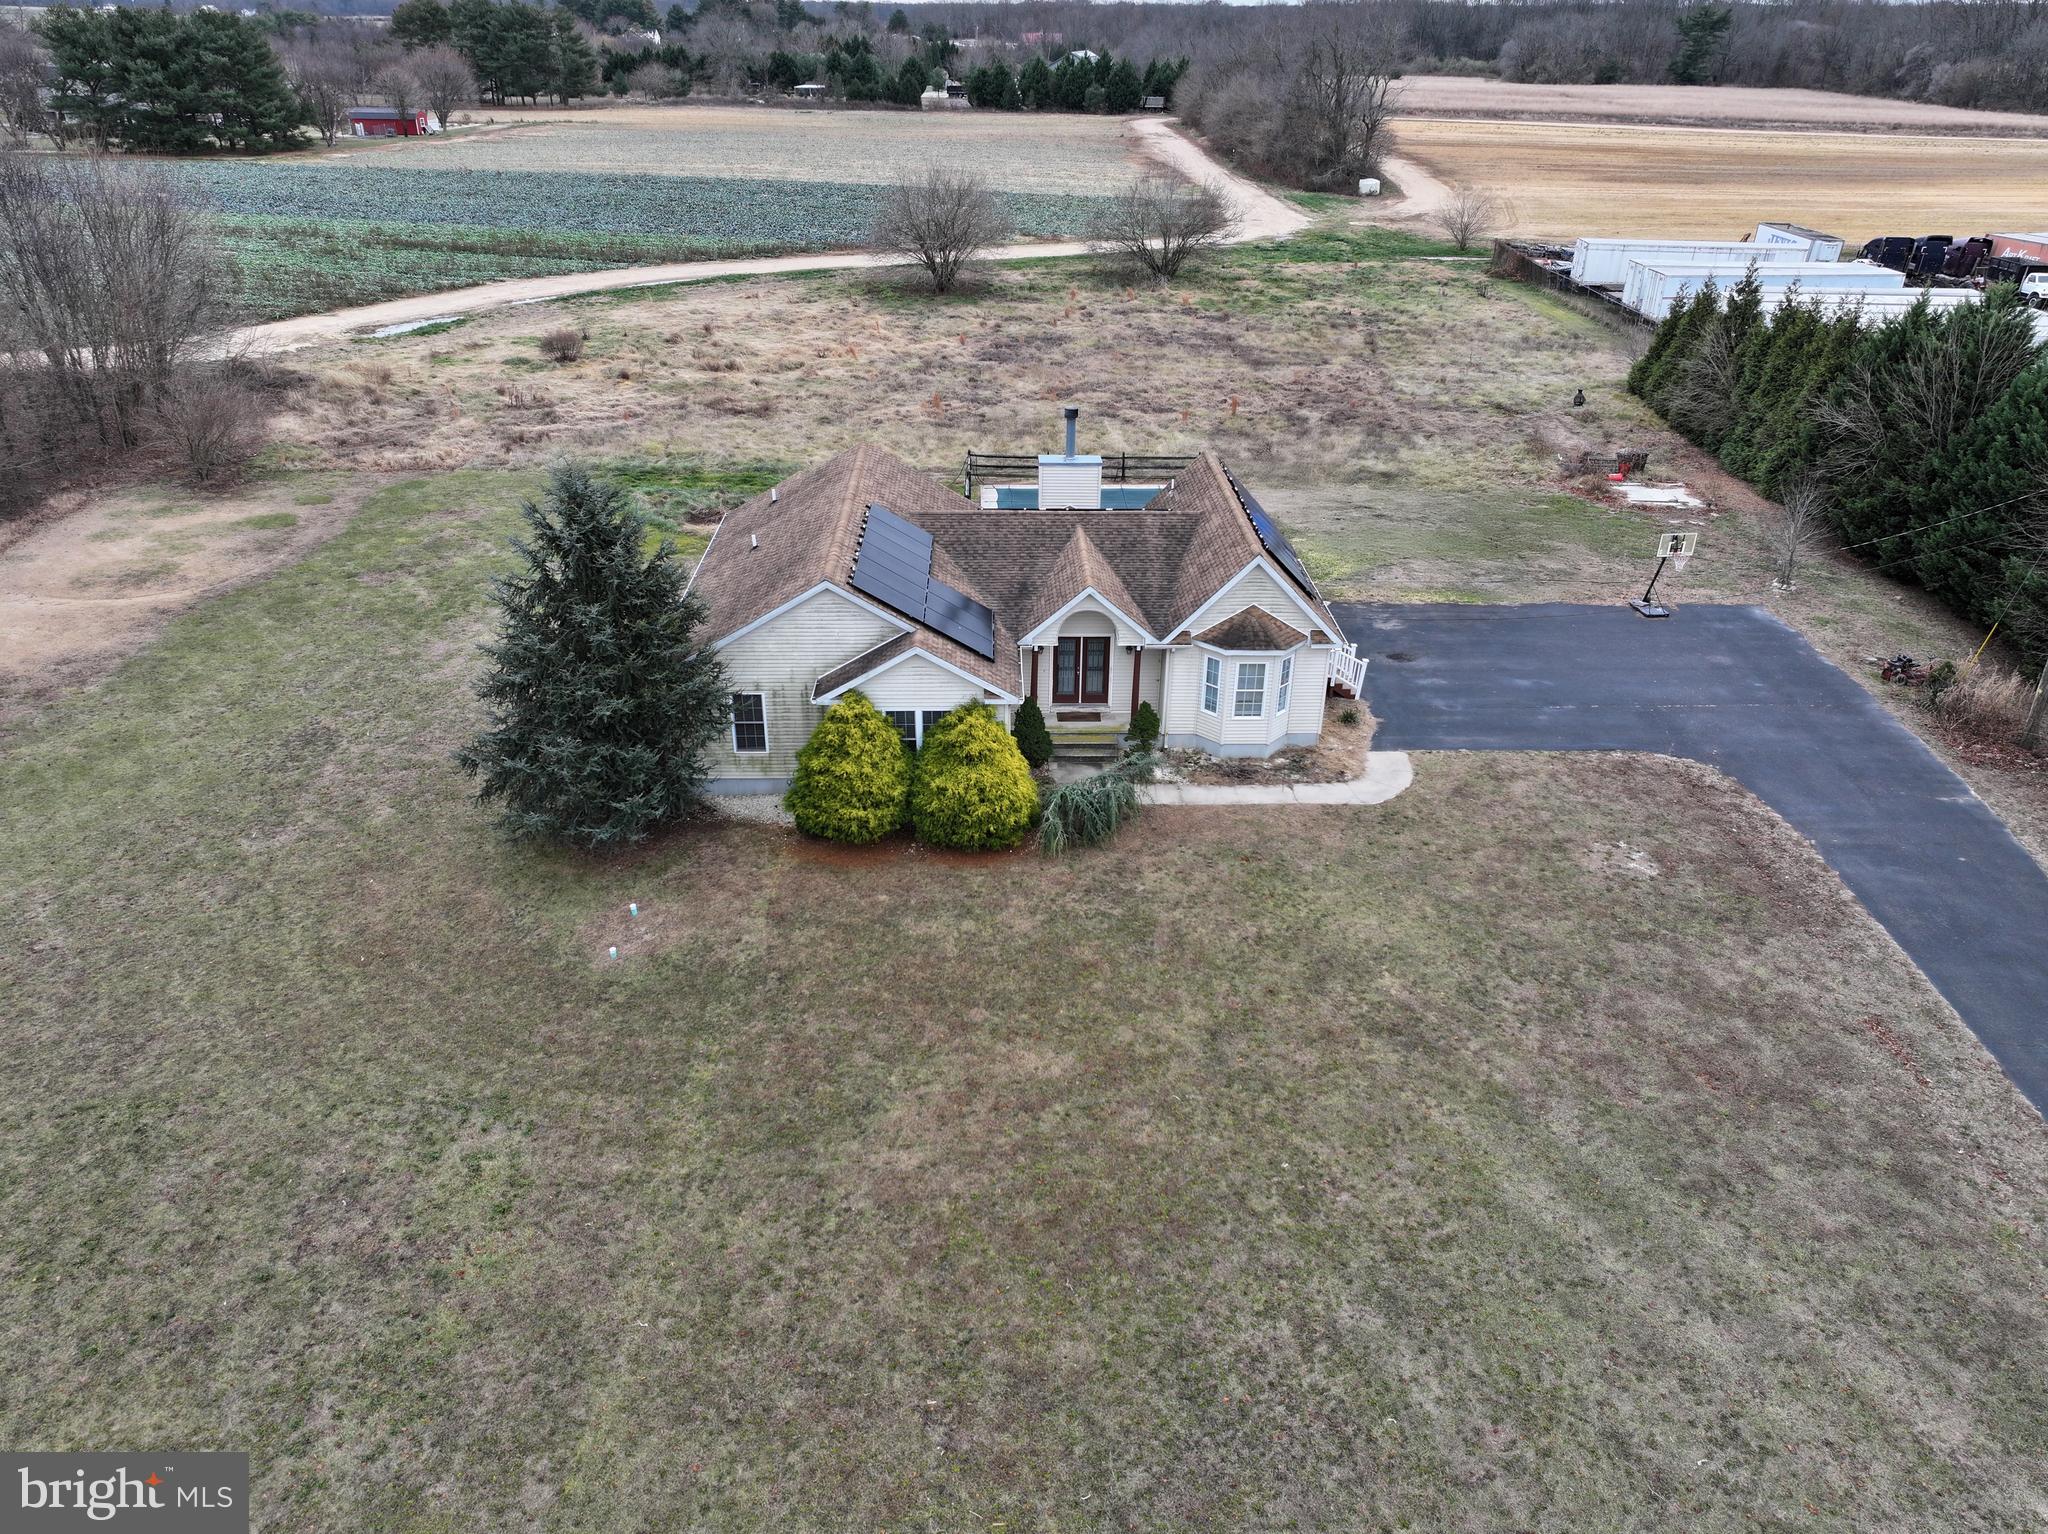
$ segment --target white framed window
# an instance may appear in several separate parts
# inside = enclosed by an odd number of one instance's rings
[[[739,754],[761,754],[769,750],[765,721],[765,699],[763,694],[754,692],[732,694],[732,734],[733,750]]]
[[[1255,718],[1263,715],[1267,667],[1265,662],[1242,662],[1237,665],[1233,703],[1233,718]]]
[[[896,730],[907,748],[914,750],[918,744],[918,724],[917,715],[914,710],[883,710],[884,716]]]
[[[931,731],[952,711],[941,709],[939,710],[923,710],[921,716],[920,741],[929,737]]]
[[[1275,713],[1284,717],[1288,712],[1290,704],[1293,657],[1288,655],[1281,660],[1275,699]]]
[[[1221,661],[1218,657],[1205,657],[1201,707],[1202,711],[1213,715],[1220,712]]]

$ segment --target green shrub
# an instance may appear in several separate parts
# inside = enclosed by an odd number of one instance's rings
[[[1034,770],[1042,767],[1052,760],[1054,752],[1053,742],[1037,700],[1027,697],[1016,713],[1013,733],[1019,749],[1029,766]]]
[[[1161,721],[1157,711],[1150,702],[1141,702],[1126,733],[1131,751],[1148,754],[1156,749],[1161,731]]]
[[[911,769],[899,733],[862,693],[852,690],[830,707],[798,754],[796,769],[783,801],[800,830],[810,835],[845,843],[870,844],[900,827],[905,822]]]
[[[1140,753],[1087,778],[1055,788],[1045,799],[1039,830],[1041,852],[1056,856],[1074,846],[1096,846],[1109,841],[1138,808],[1137,784],[1150,780],[1155,762],[1149,753]]]
[[[919,837],[936,846],[976,850],[999,850],[1014,847],[1022,840],[1038,807],[1037,793],[1029,767],[1015,740],[985,703],[975,702],[960,706],[927,732],[913,769],[910,796],[910,819]]]

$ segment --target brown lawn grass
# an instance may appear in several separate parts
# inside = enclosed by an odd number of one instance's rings
[[[1110,849],[1061,861],[938,859],[894,847],[848,859],[763,828],[692,829],[631,857],[595,862],[504,847],[446,762],[469,725],[484,577],[502,567],[516,473],[395,485],[303,561],[176,620],[155,647],[0,746],[0,996],[0,1348],[0,1435],[41,1447],[161,1443],[250,1450],[263,1529],[1539,1528],[1840,1529],[2022,1526],[2036,1515],[2048,1420],[2044,1132],[1981,1051],[1804,844],[1732,786],[1694,766],[1636,758],[1426,758],[1409,793],[1373,810],[1152,814]]]
[[[528,472],[557,455],[578,454],[625,473],[693,551],[722,505],[856,441],[872,440],[932,471],[956,477],[968,449],[1031,450],[1058,440],[1060,404],[1080,403],[1089,445],[1149,453],[1217,446],[1290,528],[1331,596],[1391,600],[1618,600],[1640,588],[1660,518],[1590,500],[1559,474],[1558,456],[1589,448],[1647,447],[1658,474],[1676,474],[1709,497],[1699,557],[1669,591],[1677,600],[1759,603],[1783,615],[1839,664],[1866,675],[1865,656],[1967,657],[1982,640],[1917,593],[1836,558],[1810,560],[1794,593],[1773,590],[1767,505],[1659,425],[1620,385],[1642,334],[1547,293],[1492,280],[1406,234],[1322,227],[1284,245],[1241,248],[1170,290],[1102,280],[1083,261],[1017,265],[954,300],[934,301],[890,281],[835,275],[711,283],[485,313],[447,330],[300,355],[311,382],[279,426],[277,495],[298,475],[329,489],[358,475],[438,474],[476,466]],[[2048,780],[2009,759],[1966,753],[1928,734],[2038,850],[2048,849]],[[82,635],[116,624],[136,643],[162,621],[146,597],[178,579],[128,560],[134,585],[70,609]],[[568,321],[590,332],[582,361],[561,367],[540,357],[538,336]],[[44,580],[17,555],[0,553],[0,589]],[[1901,718],[1928,733],[1924,711],[1896,697]]]
[[[2040,225],[2042,166],[2048,145],[2040,139],[1431,119],[1406,119],[1397,126],[1398,149],[1447,181],[1491,187],[1512,202],[1514,232],[1563,239],[1581,236],[1640,235],[1732,239],[1745,237],[1761,218],[1785,219],[1837,233],[1856,246],[1878,234],[1945,232],[1959,236]]]

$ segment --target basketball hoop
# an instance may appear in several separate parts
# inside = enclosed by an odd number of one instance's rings
[[[1654,587],[1668,562],[1682,572],[1694,552],[1698,535],[1693,530],[1663,532],[1659,535],[1656,553],[1658,564],[1642,596],[1631,600],[1629,604],[1643,616],[1654,618],[1669,618],[1669,609],[1653,600]]]

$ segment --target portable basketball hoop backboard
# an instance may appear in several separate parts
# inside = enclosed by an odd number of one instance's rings
[[[1642,596],[1631,600],[1629,605],[1645,617],[1668,618],[1671,610],[1653,600],[1654,587],[1668,561],[1682,571],[1695,550],[1697,535],[1693,530],[1665,531],[1659,534],[1656,553],[1658,564]]]
[[[1695,551],[1697,536],[1696,531],[1686,530],[1682,531],[1670,531],[1659,535],[1657,556],[1660,560],[1669,559],[1681,572]]]

